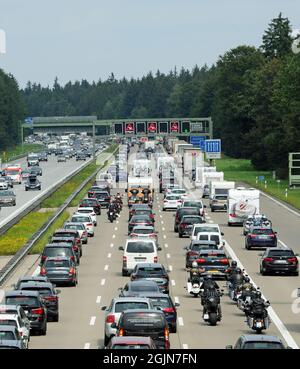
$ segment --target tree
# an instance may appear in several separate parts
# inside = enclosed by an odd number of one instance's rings
[[[290,22],[288,18],[283,18],[281,12],[278,17],[273,19],[270,24],[268,28],[263,36],[263,43],[261,47],[264,54],[267,58],[271,58],[278,57],[280,58],[286,55],[291,53],[292,38],[291,35],[291,27]]]

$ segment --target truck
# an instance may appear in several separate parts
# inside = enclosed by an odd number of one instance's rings
[[[209,189],[210,195],[210,197],[213,197],[215,194],[220,195],[220,194],[225,195],[225,194],[228,195],[229,189],[234,189],[235,187],[235,182],[231,181],[210,181]]]
[[[154,194],[153,179],[152,177],[139,177],[131,176],[129,177],[128,178],[128,186],[126,190],[128,199],[128,205],[129,207],[133,205],[134,204],[140,204],[144,203],[148,204],[152,206]]]
[[[196,167],[195,172],[195,186],[196,188],[204,186],[203,185],[204,180],[203,177],[204,173],[211,172],[216,172],[216,167],[210,167],[202,166],[200,167]]]
[[[13,182],[14,183],[21,184],[22,182],[22,169],[20,164],[9,164],[5,167],[4,172],[5,176],[10,177]]]
[[[151,161],[147,159],[136,159],[134,160],[133,161],[133,176],[141,176],[145,177],[149,176],[151,169]]]
[[[175,166],[174,159],[174,158],[170,156],[160,156],[162,157],[158,157],[156,162],[157,166],[157,168],[160,172],[163,169],[167,169],[172,168],[173,170]]]
[[[243,225],[244,220],[248,218],[248,216],[252,215],[259,214],[260,210],[260,191],[254,188],[237,187],[236,189],[229,189],[228,194],[227,206],[228,220],[228,226],[235,225]]]
[[[185,147],[182,151],[183,151],[183,165],[184,175],[188,175],[192,180],[192,175],[195,171],[197,167],[203,167],[204,165],[204,155],[200,148],[189,147]]]
[[[144,145],[146,153],[147,152],[149,152],[154,153],[155,149],[155,141],[153,141],[147,140],[149,141],[145,141]]]

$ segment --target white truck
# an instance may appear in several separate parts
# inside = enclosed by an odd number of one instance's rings
[[[165,169],[174,168],[175,164],[174,162],[174,158],[170,156],[162,156],[158,157],[156,162],[157,164],[157,169],[160,170]]]
[[[151,171],[151,161],[147,159],[137,159],[133,161],[133,176],[137,177],[138,176],[148,177]]]
[[[260,204],[260,191],[253,188],[238,187],[235,189],[230,189],[228,192],[227,212],[228,214],[228,226],[235,225],[242,225],[245,219],[247,219],[249,215],[259,214],[260,210],[259,208]]]
[[[183,165],[184,175],[188,175],[192,180],[192,173],[199,167],[203,167],[204,165],[204,155],[200,148],[189,147],[185,147],[183,150]]]
[[[217,195],[224,194],[228,195],[229,190],[235,188],[235,182],[231,181],[210,181],[209,189],[210,193],[210,197],[212,197],[216,194]]]
[[[144,145],[145,147],[145,151],[152,152],[154,153],[155,149],[155,141],[147,140],[149,141],[145,141]]]
[[[211,167],[201,166],[196,168],[195,179],[195,186],[196,188],[204,186],[203,185],[204,179],[203,177],[204,173],[211,172],[216,172],[216,167]]]

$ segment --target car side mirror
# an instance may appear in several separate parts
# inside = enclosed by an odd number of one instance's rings
[[[118,290],[121,291],[124,289],[121,287],[119,287]]]
[[[258,256],[262,257],[263,255],[263,253],[259,253]]]
[[[207,208],[207,206],[205,205],[203,205],[203,208]]]
[[[124,251],[124,247],[122,246],[120,246],[119,249],[120,251]]]
[[[277,235],[278,233],[279,232],[275,232],[273,233]]]
[[[56,291],[56,294],[60,294],[61,292],[60,288],[59,290],[58,288]]]
[[[221,232],[221,235],[224,236],[224,232]]]
[[[128,191],[126,188],[125,190],[126,194]]]
[[[227,344],[226,349],[233,349],[233,346],[232,345],[228,345]]]
[[[181,304],[176,302],[174,305],[175,307],[179,307],[180,305]]]
[[[102,306],[101,309],[103,311],[105,311],[107,308],[107,306]]]
[[[158,247],[158,251],[161,251],[163,249],[160,247]]]

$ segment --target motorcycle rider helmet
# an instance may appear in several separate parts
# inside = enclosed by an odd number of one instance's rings
[[[239,268],[236,269],[236,274],[242,274],[242,270]]]
[[[237,261],[233,260],[231,263],[231,267],[237,267]]]
[[[192,264],[192,268],[197,268],[198,267],[198,263],[195,261],[193,261]]]
[[[244,283],[249,283],[250,282],[250,278],[248,277],[249,276],[245,277],[244,281],[246,282]]]
[[[212,276],[211,275],[207,275],[206,278],[208,280],[212,280]]]
[[[261,298],[261,291],[256,291],[256,298]]]

